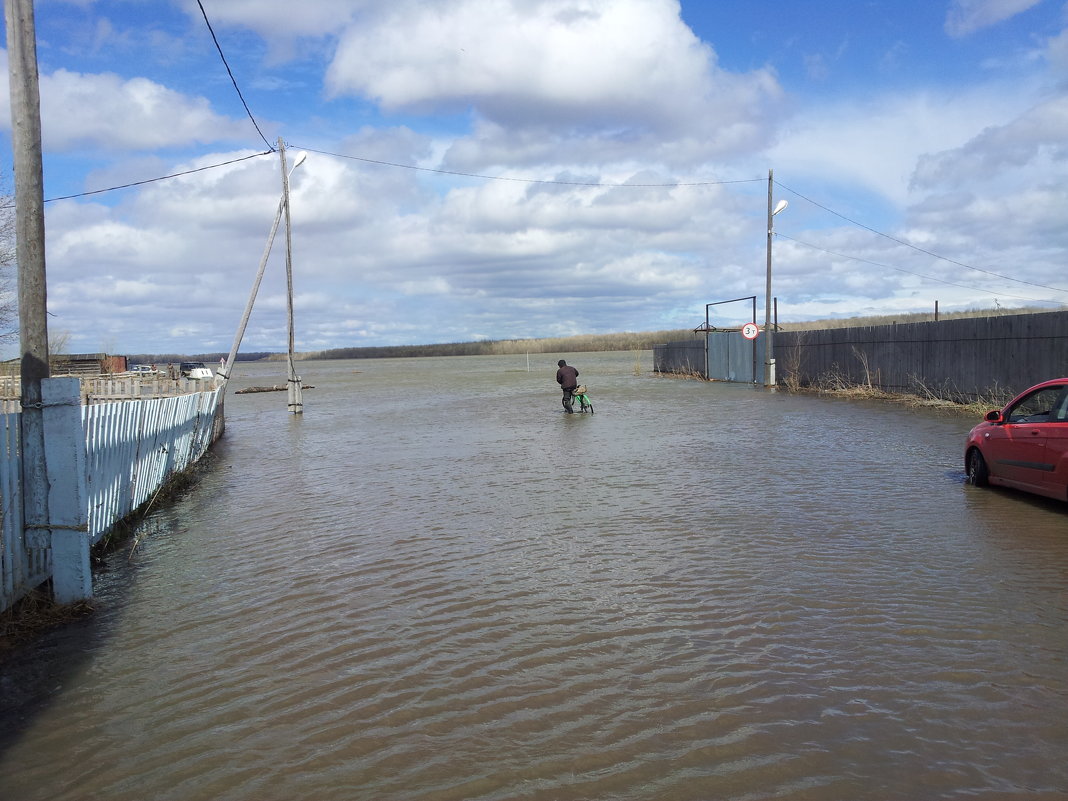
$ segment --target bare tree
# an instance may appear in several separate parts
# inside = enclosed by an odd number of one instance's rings
[[[17,304],[15,219],[15,198],[8,190],[9,182],[4,175],[0,180],[0,343],[18,340]]]

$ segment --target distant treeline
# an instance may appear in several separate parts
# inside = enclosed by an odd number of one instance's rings
[[[696,329],[676,329],[648,332],[632,332],[535,339],[484,340],[468,342],[416,345],[355,347],[298,353],[294,357],[303,360],[395,358],[441,356],[512,355],[528,353],[564,353],[650,350],[654,345],[682,340],[696,335]],[[933,311],[878,316],[835,318],[813,321],[780,323],[779,329],[788,331],[885,325],[932,321],[935,316]],[[225,353],[190,355],[171,354],[155,355],[140,354],[127,356],[130,363],[164,364],[185,361],[202,361],[211,366]],[[1060,310],[1047,308],[1026,307],[940,312],[938,320],[1034,313]],[[238,353],[237,361],[284,360],[287,354],[272,352]]]
[[[225,358],[229,353],[214,353],[188,355],[184,354],[127,354],[126,357],[129,364],[177,364],[181,362],[197,361],[203,362],[210,367],[219,362],[220,358]],[[247,353],[237,353],[236,361],[256,361],[269,358],[274,354],[270,352],[251,352]]]
[[[655,344],[670,341],[692,333],[689,329],[638,333],[625,332],[621,333],[541,339],[488,340],[467,342],[419,345],[341,348],[300,354],[300,358],[321,360],[334,359],[401,358],[410,357],[492,355],[511,355],[529,353],[556,353],[649,350]]]

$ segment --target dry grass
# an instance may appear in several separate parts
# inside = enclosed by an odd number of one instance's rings
[[[31,640],[45,630],[59,626],[84,617],[92,613],[94,608],[90,600],[67,605],[58,605],[51,600],[47,587],[36,589],[6,610],[0,613],[0,655]]]
[[[996,390],[975,400],[962,398],[959,393],[948,388],[931,387],[920,381],[916,382],[911,392],[893,392],[881,389],[872,380],[872,376],[866,372],[866,383],[857,383],[841,373],[833,372],[824,375],[810,385],[803,386],[787,383],[787,391],[802,394],[830,395],[843,398],[876,400],[895,403],[910,407],[936,408],[964,416],[981,417],[988,411],[1002,408],[1012,396]]]
[[[664,372],[658,372],[654,371],[652,375],[658,378],[667,378],[689,380],[706,380],[704,374],[699,371],[691,369],[679,370]]]

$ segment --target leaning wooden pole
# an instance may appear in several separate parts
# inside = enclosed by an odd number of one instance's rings
[[[232,375],[237,353],[244,335],[264,273],[267,261],[271,251],[276,233],[283,211],[283,200],[280,199],[278,207],[252,287],[243,315],[238,327],[227,359],[222,369],[216,375],[216,385],[226,385]]]

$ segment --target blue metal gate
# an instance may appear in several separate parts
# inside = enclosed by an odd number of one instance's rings
[[[763,352],[764,332],[760,332],[754,340],[746,339],[738,330],[707,333],[707,379],[735,382],[755,383],[761,375],[762,364],[758,355]]]

